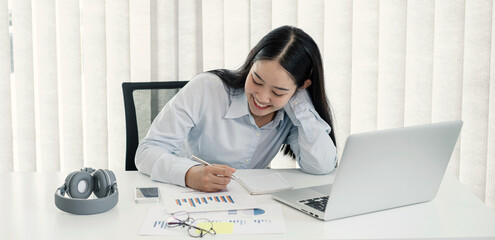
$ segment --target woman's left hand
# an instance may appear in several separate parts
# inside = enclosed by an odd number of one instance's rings
[[[305,103],[310,103],[312,106],[312,104],[311,100],[307,91],[307,89],[300,89],[295,92],[295,93],[291,98],[289,101],[283,108],[291,120],[294,124],[298,124],[299,122],[296,116],[297,116],[297,112],[302,111],[299,109],[303,108],[307,108],[307,104]]]

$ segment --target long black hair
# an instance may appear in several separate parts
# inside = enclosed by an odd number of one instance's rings
[[[310,79],[312,83],[307,89],[308,93],[317,112],[324,121],[328,123],[331,128],[329,135],[336,146],[336,141],[334,132],[332,115],[325,91],[323,67],[321,55],[317,45],[311,37],[301,29],[291,26],[283,26],[275,29],[270,32],[260,40],[256,46],[251,50],[243,65],[237,70],[220,69],[210,71],[221,78],[229,94],[236,95],[243,92],[246,79],[254,62],[262,60],[278,60],[281,66],[290,74],[298,88],[302,87],[306,79]],[[294,157],[294,154],[288,145],[281,147],[285,154]]]

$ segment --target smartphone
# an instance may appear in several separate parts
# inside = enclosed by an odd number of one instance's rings
[[[136,187],[135,192],[135,202],[138,203],[148,203],[159,202],[160,197],[159,190],[157,187]]]

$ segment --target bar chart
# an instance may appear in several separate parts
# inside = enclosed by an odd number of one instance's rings
[[[209,211],[236,210],[234,209],[251,209],[256,208],[257,204],[254,197],[246,193],[245,189],[236,182],[230,183],[228,188],[218,192],[203,192],[188,188],[177,187],[171,190],[169,189],[167,193],[162,195],[163,197],[163,203],[168,213],[172,213],[180,211],[192,212]]]
[[[234,204],[235,202],[232,196],[230,195],[223,195],[219,196],[199,197],[185,198],[175,199],[175,203],[179,206],[188,205],[192,207],[197,207],[197,206],[202,204],[206,205],[207,204],[217,203]]]
[[[167,227],[166,221],[164,220],[155,220],[153,224],[153,228],[155,228],[166,229]]]

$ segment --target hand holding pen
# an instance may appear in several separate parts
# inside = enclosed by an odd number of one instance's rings
[[[205,166],[209,166],[213,165],[200,158],[194,155],[192,155],[191,158],[192,159],[196,161],[205,165]],[[237,180],[237,177],[236,176],[232,174],[230,178],[236,180]]]
[[[220,191],[226,188],[229,183],[230,183],[231,179],[235,179],[235,176],[232,174],[237,170],[226,165],[211,164],[195,156],[191,157],[196,161],[203,165],[192,166],[187,172],[185,178],[185,182],[186,186],[202,191],[207,192],[213,192]]]

